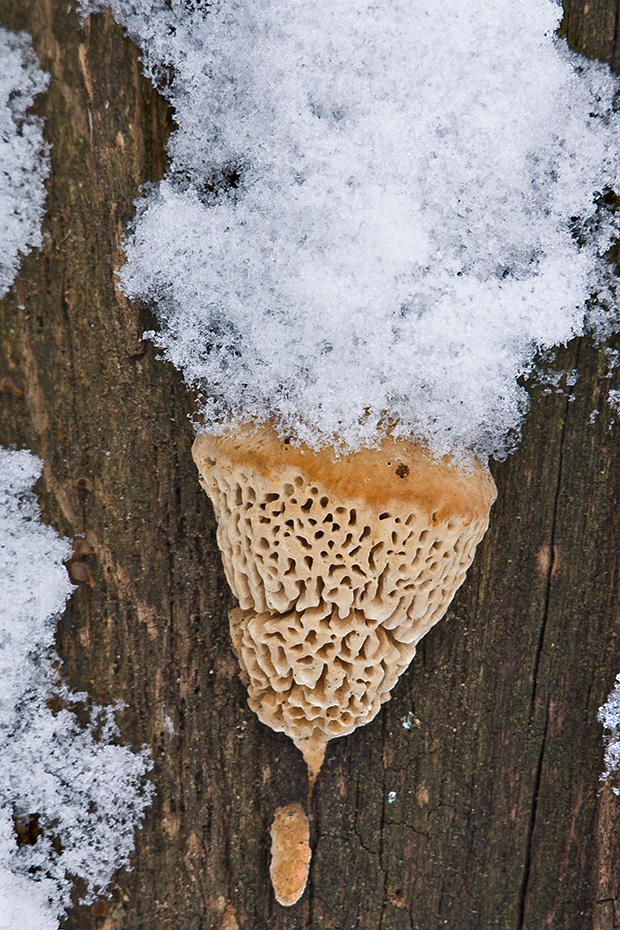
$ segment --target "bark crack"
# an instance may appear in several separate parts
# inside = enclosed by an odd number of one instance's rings
[[[533,723],[536,709],[539,671],[548,620],[551,597],[551,586],[554,572],[556,531],[563,472],[564,449],[569,408],[573,391],[567,392],[559,443],[557,478],[554,496],[549,543],[550,555],[546,575],[542,617],[532,673],[532,687],[529,716],[529,727]],[[536,823],[549,717],[549,702],[547,698],[539,752],[536,767],[525,846],[525,854],[522,879],[518,897],[516,930],[524,930],[526,904],[530,881],[533,841]],[[581,341],[578,341],[574,367],[578,368]]]
[[[532,689],[529,716],[529,725],[533,722],[536,704],[538,684],[538,673],[545,639],[551,594],[551,583],[554,575],[556,546],[555,545],[557,521],[561,488],[563,475],[565,437],[568,418],[569,407],[573,393],[572,388],[566,398],[559,443],[557,478],[554,495],[549,542],[549,560],[546,574],[543,610],[532,673]],[[578,368],[580,342],[577,349],[574,368]]]
[[[532,847],[538,807],[539,795],[548,723],[548,703],[545,712],[545,720],[535,774],[533,794],[527,833],[523,874],[518,901],[518,914],[516,930],[523,930],[524,926],[526,900],[530,881]]]
[[[385,775],[386,773],[385,754],[382,760],[383,786],[383,793],[380,820],[379,866],[383,874],[383,898],[378,930],[382,930],[388,902],[387,888],[388,882],[388,871],[384,863],[385,853],[385,838],[384,833],[386,822],[386,794]],[[385,748],[387,739],[389,739],[388,722],[388,714],[384,713],[382,717],[382,744]]]

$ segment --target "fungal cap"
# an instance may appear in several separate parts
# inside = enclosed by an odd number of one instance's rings
[[[379,448],[365,448],[339,457],[330,449],[313,450],[303,443],[283,442],[271,426],[242,425],[221,435],[204,434],[197,437],[191,450],[194,460],[203,477],[215,461],[228,463],[231,469],[239,468],[248,475],[260,474],[265,481],[279,482],[289,469],[303,473],[309,485],[320,483],[335,499],[361,499],[372,507],[406,506],[434,518],[434,522],[444,522],[457,511],[466,520],[486,517],[496,496],[496,488],[490,473],[473,460],[464,467],[449,457],[435,458],[420,444],[385,436]]]
[[[270,873],[276,899],[282,906],[290,906],[296,903],[302,895],[306,886],[311,858],[311,852],[309,842],[309,821],[300,803],[294,803],[285,807],[281,807],[276,810],[271,830],[272,847]]]
[[[488,525],[489,509],[497,493],[490,473],[474,462],[468,470],[446,459],[438,462],[417,445],[387,438],[378,449],[367,449],[336,459],[330,450],[314,451],[282,442],[270,427],[244,428],[233,436],[199,436],[192,447],[202,486],[212,499],[218,523],[218,540],[229,584],[242,609],[264,614],[337,607],[341,619],[357,608],[370,620],[392,621],[392,626],[406,616],[416,621],[417,639],[426,632],[425,619],[435,621],[436,589],[455,592]]]
[[[328,741],[372,720],[415,653],[416,644],[445,613],[468,568],[488,524],[490,507],[497,493],[490,473],[475,462],[466,469],[447,459],[436,461],[417,445],[386,438],[380,447],[337,458],[330,449],[317,452],[282,442],[270,427],[244,428],[229,436],[200,436],[192,448],[202,484],[212,500],[218,524],[218,539],[229,584],[241,607],[230,612],[231,635],[252,710],[272,729],[286,732],[304,754],[312,780],[320,768]]]

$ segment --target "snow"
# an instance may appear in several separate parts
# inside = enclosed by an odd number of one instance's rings
[[[2,592],[0,630],[0,930],[53,930],[71,902],[75,879],[80,880],[85,902],[104,891],[117,868],[128,864],[135,833],[153,789],[143,781],[150,764],[145,752],[135,754],[119,744],[113,707],[89,706],[87,695],[70,692],[57,675],[59,659],[53,648],[56,623],[73,588],[62,562],[70,556],[70,545],[40,521],[40,510],[31,489],[41,473],[41,462],[27,452],[0,449],[0,584]],[[0,30],[0,298],[7,292],[16,276],[21,257],[42,244],[41,226],[45,199],[44,181],[49,171],[48,149],[43,139],[42,121],[28,113],[36,95],[46,90],[47,76],[37,66],[29,37]],[[85,726],[77,720],[76,708],[91,718]],[[19,842],[18,828],[25,832],[33,824],[26,842]]]
[[[604,728],[610,732],[606,734],[606,746],[604,760],[605,771],[601,776],[601,780],[606,783],[610,782],[613,776],[620,768],[620,674],[616,677],[615,685],[606,702],[600,709],[598,715],[598,720],[602,723]],[[613,792],[620,795],[620,789],[612,785]]]
[[[608,391],[607,398],[607,404],[611,409],[614,414],[620,414],[620,390],[616,389],[612,389]]]
[[[48,76],[39,69],[28,37],[23,34],[14,34],[0,27],[0,59],[2,67],[0,74],[0,298],[8,291],[18,270],[21,257],[42,244],[41,225],[44,210],[45,192],[43,183],[49,172],[49,162],[40,119],[27,113],[37,95],[47,88]]]
[[[59,659],[53,648],[56,623],[73,589],[63,563],[70,555],[70,544],[41,522],[38,503],[31,489],[41,473],[41,462],[26,451],[0,449],[0,580],[3,594],[0,615],[0,866],[0,930],[46,930],[58,927],[58,919],[70,904],[75,879],[81,879],[84,900],[89,901],[105,890],[117,868],[127,865],[134,843],[134,829],[140,822],[153,790],[143,779],[150,765],[146,752],[134,753],[119,743],[113,707],[92,706],[88,725],[80,724],[74,710],[88,708],[88,695],[70,692],[57,675]],[[18,844],[14,818],[23,825],[35,821],[40,832],[34,843]]]
[[[111,9],[142,49],[145,70],[170,99],[178,128],[169,143],[170,165],[165,179],[141,198],[120,281],[126,293],[154,304],[161,328],[150,336],[202,396],[203,429],[214,430],[234,420],[272,420],[282,432],[316,446],[328,442],[351,447],[372,443],[385,428],[424,439],[436,452],[470,450],[502,459],[514,445],[529,401],[521,380],[532,372],[537,356],[589,329],[609,334],[619,323],[604,254],[618,225],[610,191],[618,188],[620,124],[612,103],[618,85],[606,67],[574,56],[555,35],[561,11],[553,0],[445,0],[396,0],[386,5],[357,0],[320,0],[308,5],[286,0],[186,2],[171,0],[81,0],[83,12]]]

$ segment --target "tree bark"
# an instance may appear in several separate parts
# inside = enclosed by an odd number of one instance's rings
[[[45,463],[40,490],[44,516],[63,536],[85,535],[94,552],[86,558],[96,586],[79,585],[59,626],[57,645],[67,683],[99,702],[126,701],[119,720],[124,741],[151,747],[157,795],[137,839],[132,872],[119,873],[110,895],[90,907],[76,906],[63,924],[70,930],[302,930],[544,930],[609,930],[620,927],[620,799],[600,785],[604,739],[596,715],[620,670],[619,557],[620,429],[604,399],[610,387],[620,388],[620,369],[606,378],[606,356],[588,339],[576,340],[558,354],[558,368],[579,368],[579,382],[564,395],[535,392],[519,451],[493,468],[499,491],[488,533],[448,616],[429,635],[377,719],[351,736],[331,743],[314,794],[311,830],[313,858],[308,889],[299,903],[288,910],[275,903],[269,880],[269,829],[276,806],[306,799],[305,765],[290,740],[262,726],[249,710],[229,641],[227,613],[232,603],[217,550],[213,515],[191,462],[190,399],[177,371],[159,360],[141,332],[154,325],[144,308],[121,297],[113,273],[122,263],[122,236],[142,184],[162,177],[171,118],[166,104],[141,75],[137,51],[109,14],[91,17],[83,27],[68,0],[0,0],[0,23],[30,32],[42,65],[51,75],[50,91],[37,103],[52,148],[44,248],[26,258],[14,287],[0,306],[0,376],[9,375],[24,390],[21,397],[0,394],[0,443],[36,451]],[[573,44],[618,66],[617,7],[602,1],[567,0],[564,28]],[[92,491],[75,486],[80,476],[93,480]]]

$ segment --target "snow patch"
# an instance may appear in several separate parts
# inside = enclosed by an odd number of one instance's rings
[[[272,419],[283,433],[319,445],[330,440],[352,447],[373,442],[385,427],[426,439],[437,452],[467,449],[502,459],[514,445],[529,401],[520,380],[531,374],[537,355],[587,330],[612,331],[619,321],[604,255],[618,228],[614,191],[619,191],[620,122],[613,103],[619,85],[606,67],[575,56],[555,35],[562,9],[554,0],[446,0],[401,0],[379,5],[359,0],[318,0],[311,4],[272,0],[249,4],[243,0],[81,0],[84,13],[109,7],[143,50],[145,70],[171,101],[178,127],[169,144],[170,165],[166,178],[140,201],[121,279],[125,293],[154,303],[162,329],[150,335],[193,387],[201,389],[204,429],[213,430],[229,420]]]
[[[48,149],[43,139],[42,120],[27,113],[36,96],[46,89],[49,77],[38,67],[29,37],[24,34],[14,34],[0,27],[0,59],[2,67],[0,74],[0,298],[7,292],[17,273],[21,257],[42,244],[41,228],[46,194],[43,182],[49,173]]]
[[[151,799],[152,786],[143,779],[150,766],[146,751],[136,754],[118,743],[119,733],[114,720],[115,707],[93,707],[87,725],[80,724],[74,709],[88,707],[87,695],[70,692],[61,682],[56,671],[59,659],[53,648],[56,622],[73,588],[62,562],[70,557],[70,544],[41,522],[39,506],[31,489],[41,473],[41,461],[27,452],[0,449],[0,582],[3,594],[0,615],[0,915],[0,930],[47,930],[58,926],[57,920],[70,905],[75,879],[82,880],[83,900],[88,902],[104,891],[118,867],[127,866],[134,843],[134,831]]]
[[[601,781],[609,783],[620,767],[620,674],[618,674],[615,681],[615,685],[606,702],[599,710],[597,719],[608,732],[606,736],[606,746],[604,758],[605,771],[601,776]],[[612,786],[614,793],[620,796],[620,788]]]

